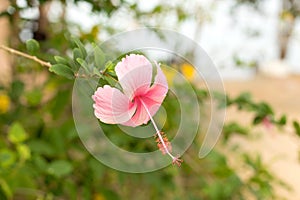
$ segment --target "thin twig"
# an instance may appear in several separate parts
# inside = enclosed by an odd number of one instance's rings
[[[30,55],[19,51],[11,48],[4,45],[0,45],[0,49],[2,49],[11,53],[15,55],[16,55],[27,58],[28,59],[32,60],[42,65],[43,66],[49,67],[48,68],[52,66],[50,62],[47,62],[40,59],[35,56]]]

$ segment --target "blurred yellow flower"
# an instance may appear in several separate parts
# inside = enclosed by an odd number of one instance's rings
[[[94,200],[105,200],[106,198],[100,193],[95,193],[93,199]]]
[[[183,75],[190,81],[192,81],[194,78],[195,70],[193,66],[187,63],[183,63],[185,64],[182,64],[181,69]]]
[[[0,114],[6,113],[9,109],[10,105],[10,98],[5,94],[0,94]]]
[[[295,16],[289,11],[284,11],[282,12],[280,18],[281,16],[281,19],[286,21],[291,22],[295,20]]]

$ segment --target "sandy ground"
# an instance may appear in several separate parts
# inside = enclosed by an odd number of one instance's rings
[[[299,187],[300,183],[300,139],[293,131],[292,126],[288,126],[283,130],[279,130],[275,127],[269,130],[263,127],[254,128],[254,132],[259,135],[259,139],[254,139],[250,140],[237,136],[231,139],[231,144],[237,144],[246,151],[255,154],[260,154],[269,169],[273,171],[276,176],[291,186],[292,191],[285,190],[280,187],[276,188],[277,193],[289,200],[300,200],[300,191]],[[226,91],[230,96],[237,96],[240,92],[249,91],[253,96],[254,100],[259,101],[267,101],[274,109],[275,113],[279,116],[284,113],[287,114],[289,120],[297,119],[300,122],[300,76],[291,76],[287,78],[272,78],[257,76],[251,80],[243,81],[224,81]],[[250,116],[246,113],[241,113],[234,109],[228,109],[226,117],[226,121],[238,120],[243,124],[249,124]]]

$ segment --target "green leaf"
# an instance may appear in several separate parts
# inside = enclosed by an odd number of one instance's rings
[[[75,61],[79,58],[83,59],[84,58],[81,52],[78,48],[74,48],[73,51],[73,60]]]
[[[60,133],[66,133],[68,131],[68,127],[60,126],[62,127],[52,129],[54,130],[49,130],[49,137],[48,135],[47,140],[50,144],[51,143],[52,148],[54,149],[55,153],[56,156],[65,154],[66,150],[65,139],[66,135]]]
[[[69,60],[60,56],[54,56],[55,61],[59,64],[69,65],[67,64],[69,64]]]
[[[87,53],[84,46],[81,41],[77,38],[72,38],[74,42],[75,42],[79,49],[81,53],[81,54],[83,57],[84,59],[87,55]]]
[[[104,76],[104,78],[108,83],[109,85],[116,88],[120,90],[122,90],[122,88],[118,81],[116,81],[113,77],[109,76]]]
[[[274,113],[271,107],[266,103],[264,102],[262,102],[258,104],[257,107],[257,112],[262,116],[272,115]]]
[[[11,88],[10,94],[11,98],[16,100],[20,97],[24,90],[24,83],[18,80],[16,80],[12,83]]]
[[[94,74],[100,76],[98,77],[102,77],[102,75],[98,69],[97,68],[93,68],[93,72]]]
[[[108,85],[109,84],[103,76],[101,76],[103,77],[99,79],[98,83],[98,87],[103,87],[104,85]]]
[[[257,117],[256,115],[252,122],[253,125],[255,125],[259,124],[263,121],[264,117],[259,115]]]
[[[13,195],[13,194],[10,187],[5,180],[0,178],[0,198],[1,200],[4,199],[2,200],[11,199]]]
[[[248,129],[242,126],[235,122],[230,122],[232,123],[226,124],[225,125],[223,128],[224,140],[226,141],[234,134],[243,135],[247,135],[249,131],[248,130]]]
[[[152,13],[161,13],[164,7],[161,5],[159,5],[155,7],[154,8],[152,11]]]
[[[31,151],[34,153],[42,155],[46,155],[49,156],[54,155],[54,150],[49,143],[43,140],[39,140],[38,139],[34,140],[30,140],[28,143],[28,145]]]
[[[103,64],[104,66],[105,60],[105,56],[103,52],[98,46],[94,45],[94,58],[95,64],[97,69],[100,69],[104,67]]]
[[[20,143],[26,140],[28,136],[23,127],[20,123],[16,122],[12,124],[8,133],[8,137],[9,141],[15,144]]]
[[[1,185],[0,190],[0,199],[5,200],[7,200],[7,196],[4,190],[4,188],[3,190]],[[1,14],[0,13],[0,15],[1,15]]]
[[[114,68],[115,68],[115,64],[113,62],[109,61],[105,64],[105,70],[103,71],[108,72],[110,72],[115,73]]]
[[[82,67],[83,67],[86,72],[89,73],[90,73],[90,70],[88,65],[86,61],[80,58],[77,58],[76,60],[81,66]]]
[[[19,144],[17,147],[17,149],[20,159],[24,161],[29,159],[31,157],[31,153],[29,148],[28,146],[23,144]]]
[[[91,158],[88,162],[89,170],[91,170],[91,172],[93,175],[93,177],[97,178],[97,179],[102,177],[104,173],[104,168],[102,164],[97,160],[95,158]]]
[[[286,115],[283,115],[279,120],[277,123],[280,125],[285,125],[287,121]]]
[[[107,189],[103,188],[102,187],[101,191],[105,198],[103,199],[118,200],[120,199],[120,195],[119,197],[118,194],[112,190]]]
[[[72,164],[70,162],[63,160],[58,160],[53,162],[48,166],[47,171],[48,173],[58,178],[69,174],[72,172],[73,168]]]
[[[64,180],[63,186],[63,190],[61,190],[68,194],[68,199],[78,199],[78,186],[76,182],[77,181],[75,181],[71,179],[68,179]],[[100,200],[102,199],[98,199],[92,198],[95,200]],[[82,199],[82,196],[81,197]]]
[[[52,101],[48,104],[49,106],[49,111],[53,118],[53,119],[57,119],[61,116],[60,115],[64,113],[66,108],[68,107],[68,103],[72,100],[70,100],[71,92],[70,90],[58,90],[56,94]]]
[[[27,101],[30,106],[37,106],[41,101],[43,94],[42,96],[42,91],[40,89],[37,89],[27,92],[25,96],[26,96]]]
[[[33,162],[36,168],[41,171],[43,172],[44,171],[48,168],[47,165],[48,164],[47,161],[41,156],[37,155],[33,157]]]
[[[39,43],[35,40],[34,39],[30,39],[26,41],[26,46],[27,50],[31,53],[37,53],[35,52],[39,51],[40,47]]]
[[[300,138],[300,126],[298,122],[297,121],[293,121],[293,125],[296,133]]]
[[[62,76],[69,79],[74,79],[74,74],[72,70],[66,65],[62,64],[54,64],[56,65],[52,65],[49,69],[50,72],[54,72],[56,74],[60,76]]]
[[[3,168],[7,168],[12,166],[16,161],[16,157],[15,153],[8,149],[4,149],[0,150],[0,166]]]

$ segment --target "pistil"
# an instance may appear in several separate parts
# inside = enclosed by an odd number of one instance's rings
[[[179,159],[179,156],[173,156],[170,151],[171,151],[171,145],[167,138],[164,134],[164,133],[159,130],[153,118],[152,117],[150,112],[145,104],[141,98],[140,101],[144,107],[154,127],[156,131],[156,135],[155,135],[158,139],[158,145],[161,150],[161,146],[163,150],[162,149],[163,154],[168,154],[172,159],[172,163],[177,165],[180,166],[183,161],[182,159]]]

